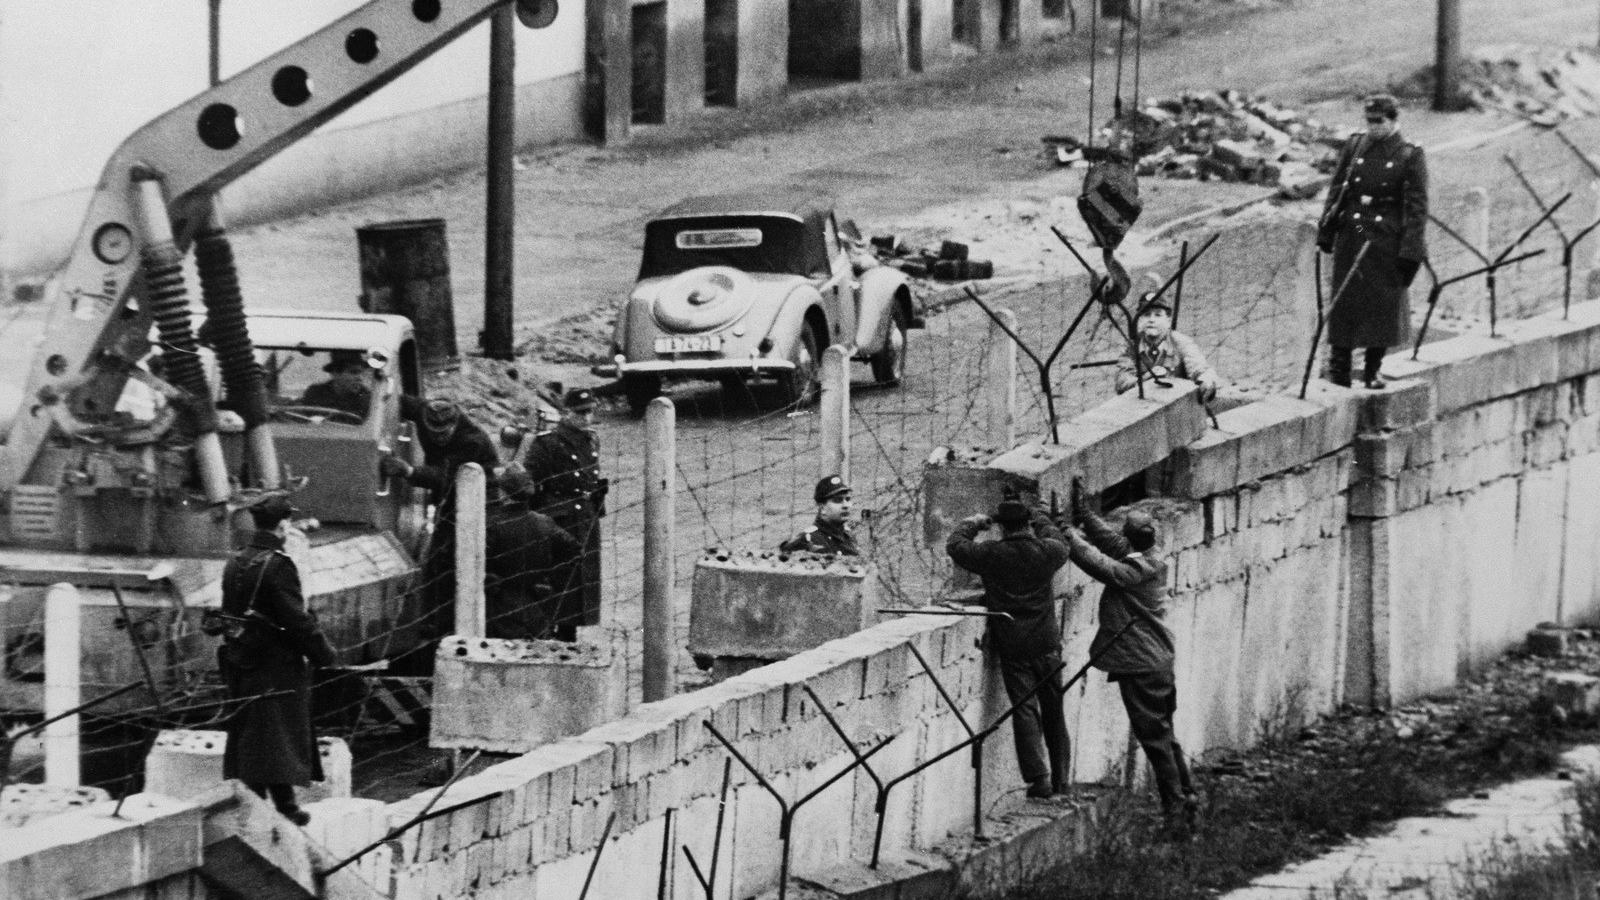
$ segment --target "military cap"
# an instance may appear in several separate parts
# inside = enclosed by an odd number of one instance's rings
[[[368,365],[365,354],[359,350],[333,350],[330,355],[330,361],[323,367],[323,371],[330,373],[342,372],[352,367],[366,368]]]
[[[599,404],[592,390],[581,388],[575,388],[565,392],[562,401],[562,406],[568,410],[578,412],[593,409]]]
[[[1028,508],[1023,502],[1017,500],[1002,500],[992,518],[1003,525],[1015,525],[1029,522],[1032,517]]]
[[[838,496],[851,493],[851,489],[839,475],[831,475],[820,480],[814,490],[814,500],[818,505]]]
[[[1364,105],[1364,113],[1368,116],[1383,116],[1390,119],[1397,119],[1399,112],[1398,102],[1394,96],[1387,94],[1376,94],[1368,97]]]
[[[248,511],[257,530],[269,530],[275,527],[282,521],[300,510],[292,506],[284,494],[267,494],[249,506]]]
[[[1155,292],[1147,291],[1140,296],[1137,312],[1138,316],[1156,310],[1161,310],[1171,314],[1171,306],[1167,300],[1157,296]]]

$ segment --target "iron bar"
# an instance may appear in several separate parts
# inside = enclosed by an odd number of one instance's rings
[[[671,852],[672,824],[674,809],[669,807],[665,812],[664,817],[663,838],[661,851],[658,884],[657,900],[669,900],[669,871],[671,859]]]
[[[683,845],[681,848],[689,863],[693,874],[701,886],[707,900],[713,900],[713,883],[706,878],[688,845]]]
[[[119,588],[113,578],[110,585],[127,633],[143,672],[146,684],[158,714],[164,714],[164,702],[156,686],[151,668],[143,646],[135,635],[131,615]]]
[[[616,813],[614,809],[609,814],[593,858],[588,869],[578,900],[586,900],[598,864],[609,839],[609,835],[616,819]]]
[[[719,864],[720,852],[727,802],[727,795],[731,782],[731,760],[725,759],[723,777],[719,797],[718,815],[714,832],[714,842],[709,872],[710,880],[707,886],[708,890],[708,900],[710,900],[710,891],[714,887]]]
[[[436,805],[443,796],[467,770],[483,751],[475,749],[463,764],[457,767],[429,800],[422,810],[414,817],[401,825],[391,828],[384,837],[370,843],[319,874],[320,878],[326,879],[377,848],[394,839],[416,825],[429,820],[500,796],[500,791],[434,811]],[[418,854],[422,850],[419,843]]]
[[[885,607],[876,609],[878,613],[889,614],[916,615],[936,615],[1004,618],[1009,620],[1013,618],[1009,613],[1002,611],[945,609],[929,608],[909,608]]]
[[[1322,253],[1313,253],[1314,294],[1316,309],[1316,319],[1311,351],[1308,356],[1304,369],[1299,397],[1305,399],[1316,354],[1316,350],[1320,342],[1324,321],[1322,271]]]
[[[1556,135],[1590,170],[1593,175],[1600,178],[1600,165],[1586,152],[1573,143],[1571,139],[1558,128],[1552,130]]]
[[[1182,299],[1184,280],[1182,276],[1188,267],[1187,263],[1189,247],[1189,243],[1187,239],[1181,243],[1177,285],[1174,291],[1171,320],[1173,329],[1177,328]]]
[[[1546,248],[1540,248],[1509,259],[1493,263],[1447,279],[1436,282],[1430,294],[1429,307],[1415,343],[1412,358],[1416,359],[1430,322],[1433,308],[1444,288],[1450,285],[1493,269],[1525,261],[1544,253]]]
[[[881,750],[894,740],[894,735],[887,738],[817,787],[791,804],[784,799],[765,776],[755,769],[731,741],[721,734],[710,721],[706,720],[702,723],[729,752],[758,782],[774,799],[780,805],[780,833],[781,851],[778,896],[778,900],[786,900],[791,844],[793,819],[801,807]]]
[[[1550,225],[1556,232],[1562,244],[1563,292],[1563,319],[1569,319],[1572,285],[1572,267],[1574,251],[1578,243],[1590,234],[1600,223],[1600,218],[1578,232],[1575,236],[1568,236],[1557,220],[1550,218]],[[1532,197],[1541,210],[1547,209],[1543,199],[1511,155],[1507,153],[1504,158],[1524,188]]]
[[[1321,300],[1320,267],[1320,253],[1318,259],[1316,271],[1319,278],[1318,287],[1318,317],[1308,358],[1300,398],[1304,399],[1309,379],[1309,374],[1319,346],[1326,319],[1330,315],[1358,270],[1361,262],[1370,248],[1370,241],[1366,241],[1358,250],[1345,277],[1327,305],[1327,316],[1323,315]]]

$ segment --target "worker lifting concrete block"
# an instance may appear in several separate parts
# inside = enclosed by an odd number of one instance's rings
[[[579,628],[576,642],[448,636],[442,640],[436,656],[429,744],[435,748],[474,749],[503,753],[520,753],[621,717],[627,712],[627,656],[625,635],[613,629]]]
[[[850,635],[877,622],[877,572],[871,563],[860,557],[795,553],[716,550],[709,551],[697,562],[692,588],[688,650],[704,665],[712,666],[713,678],[724,678],[757,665],[788,657],[840,637]]]

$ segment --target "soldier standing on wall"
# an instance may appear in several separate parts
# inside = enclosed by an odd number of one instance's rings
[[[1055,574],[1068,560],[1068,550],[1058,529],[1046,516],[1014,498],[1001,501],[993,517],[981,514],[962,519],[947,541],[946,552],[958,566],[981,577],[984,587],[983,604],[993,611],[1008,613],[1009,617],[989,617],[986,642],[998,657],[1003,685],[1011,702],[1016,704],[1043,680],[1049,680],[1035,695],[1017,707],[1013,720],[1013,737],[1020,770],[1030,798],[1045,799],[1065,790],[1069,782],[1070,740],[1065,721],[1060,673],[1060,631],[1052,587]],[[999,541],[979,542],[975,538],[993,522],[999,524],[1003,535]],[[1039,750],[1041,736],[1049,759]]]
[[[783,552],[807,551],[812,553],[856,556],[860,553],[855,537],[849,532],[848,523],[851,511],[852,491],[840,476],[832,475],[820,480],[814,490],[814,500],[818,508],[814,524],[794,537],[780,544],[779,550]]]
[[[1428,207],[1426,160],[1422,148],[1403,139],[1397,130],[1398,105],[1391,95],[1373,95],[1364,106],[1367,130],[1350,136],[1341,152],[1316,237],[1319,251],[1333,254],[1331,283],[1334,291],[1347,284],[1328,315],[1329,381],[1351,387],[1354,347],[1366,348],[1362,384],[1369,389],[1382,389],[1381,363],[1388,348],[1405,344],[1410,332],[1408,288],[1427,257],[1425,235]],[[1356,266],[1364,245],[1367,249]]]
[[[297,566],[283,550],[287,524],[295,510],[282,495],[271,495],[248,509],[256,529],[249,543],[226,564],[222,581],[223,646],[219,650],[220,667],[231,698],[244,702],[228,720],[223,765],[224,778],[238,778],[262,798],[269,797],[281,814],[300,826],[311,818],[297,803],[293,789],[324,778],[311,720],[311,666],[326,667],[335,663],[335,652],[306,607]]]
[[[1099,628],[1091,646],[1095,667],[1107,673],[1108,681],[1117,682],[1134,737],[1139,741],[1153,769],[1163,812],[1175,835],[1197,828],[1199,806],[1187,762],[1174,734],[1173,718],[1176,708],[1174,639],[1162,620],[1167,600],[1167,563],[1146,554],[1155,545],[1156,531],[1151,516],[1140,510],[1129,511],[1119,532],[1089,509],[1077,478],[1073,482],[1071,505],[1075,527],[1065,531],[1072,560],[1077,567],[1105,585],[1098,611]]]
[[[594,430],[594,415],[598,402],[589,389],[571,389],[563,395],[561,420],[553,430],[536,436],[528,450],[523,466],[534,482],[534,506],[582,545],[583,551],[570,579],[558,590],[556,606],[558,619],[557,640],[574,641],[578,625],[598,625],[601,600],[600,520],[605,514],[604,500],[610,483],[599,474],[598,443]]]

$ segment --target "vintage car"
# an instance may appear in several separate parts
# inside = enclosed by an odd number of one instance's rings
[[[904,275],[895,268],[872,265],[857,271],[848,244],[841,239],[830,200],[812,195],[782,198],[766,196],[717,196],[689,198],[663,211],[647,225],[639,278],[616,322],[612,349],[613,365],[595,367],[596,374],[618,377],[631,407],[638,413],[659,393],[664,377],[719,380],[725,390],[740,389],[751,379],[775,380],[782,405],[806,405],[816,397],[822,350],[834,344],[845,346],[851,359],[869,362],[875,382],[897,384],[905,373],[906,329],[920,325]]]

